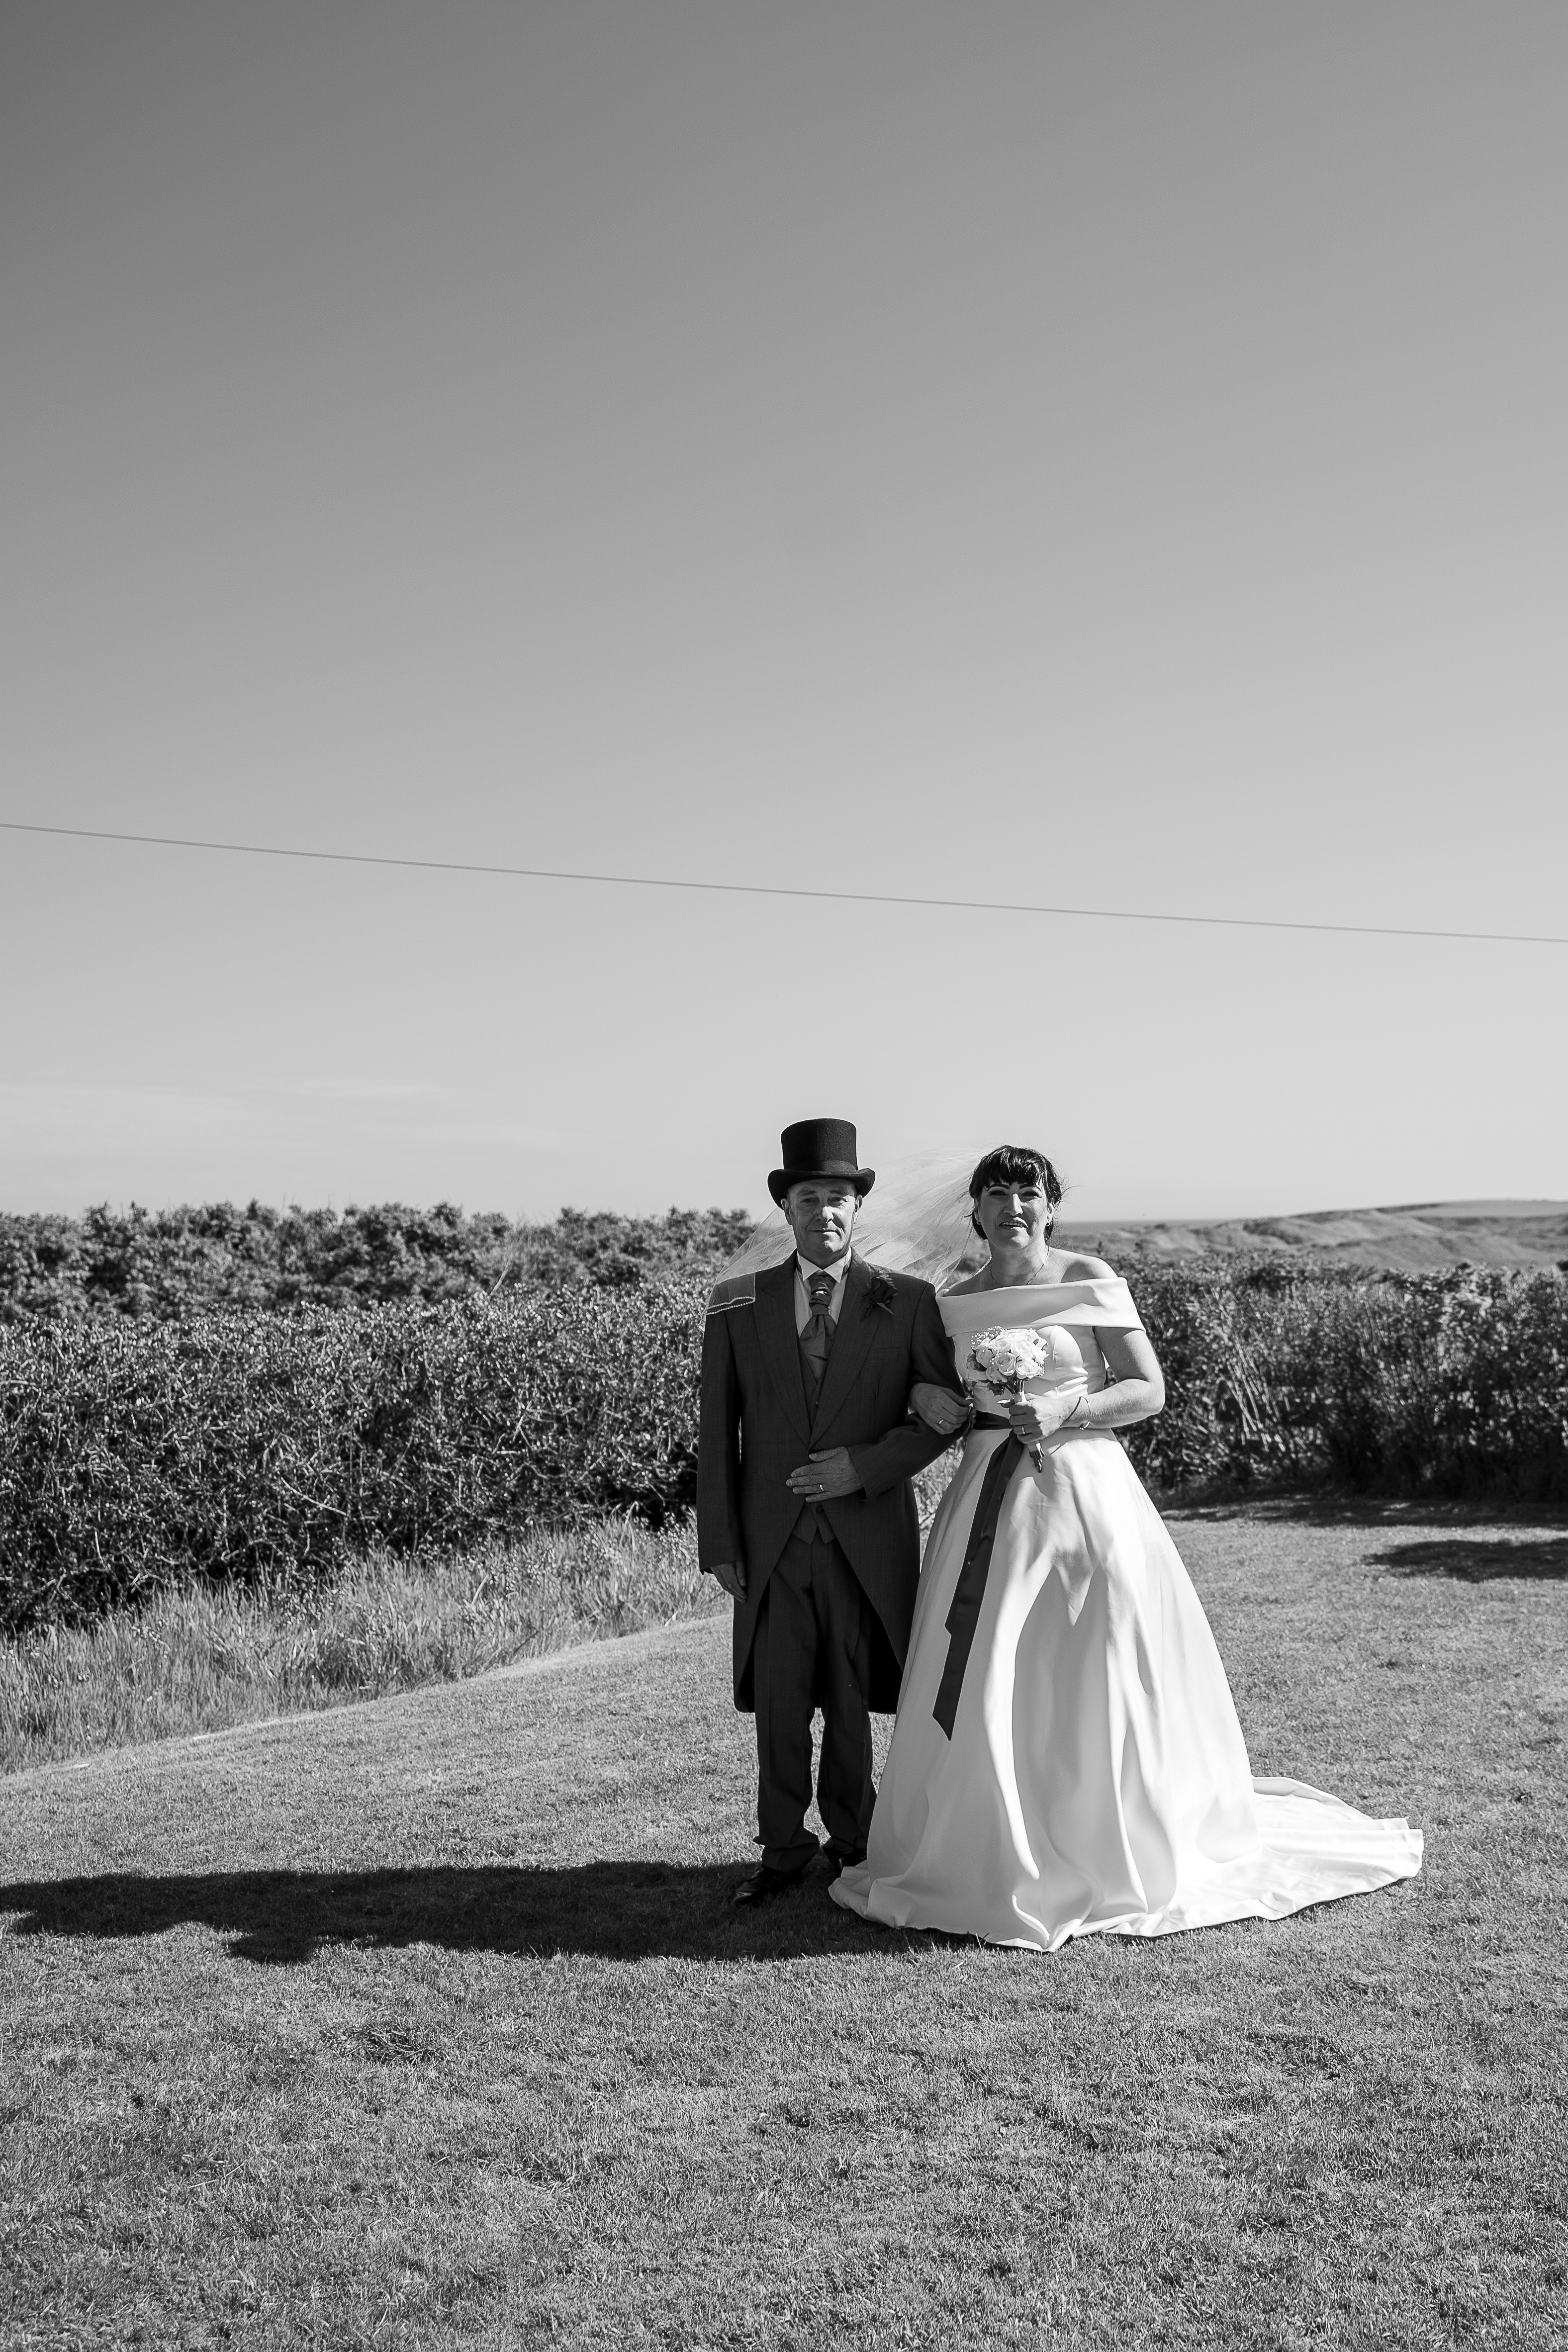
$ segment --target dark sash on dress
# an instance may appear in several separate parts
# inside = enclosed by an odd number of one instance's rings
[[[951,1640],[932,1715],[951,1743],[954,1718],[987,1582],[998,1522],[1006,1487],[1026,1454],[1024,1442],[1014,1433],[992,1454],[984,1476],[962,1568],[945,1623]],[[976,1414],[976,1426],[1011,1426],[995,1416]]]

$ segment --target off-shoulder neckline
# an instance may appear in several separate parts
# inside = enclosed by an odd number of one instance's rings
[[[1010,1297],[1026,1297],[1056,1291],[1096,1288],[1110,1282],[1121,1283],[1123,1279],[1120,1275],[1109,1274],[1052,1282],[1014,1286],[996,1286],[980,1289],[953,1289],[938,1294],[942,1302]]]

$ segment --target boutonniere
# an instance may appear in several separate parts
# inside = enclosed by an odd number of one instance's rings
[[[868,1268],[868,1297],[871,1305],[887,1312],[891,1312],[895,1297],[894,1286],[888,1273],[880,1267]]]

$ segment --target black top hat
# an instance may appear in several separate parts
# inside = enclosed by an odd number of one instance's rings
[[[773,1199],[780,1204],[793,1183],[813,1177],[836,1177],[852,1181],[862,1198],[875,1182],[875,1171],[858,1166],[856,1127],[851,1122],[835,1118],[801,1120],[786,1128],[781,1135],[781,1167],[769,1173],[768,1183]]]

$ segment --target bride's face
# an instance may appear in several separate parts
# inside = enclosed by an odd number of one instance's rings
[[[997,1183],[986,1187],[976,1204],[976,1212],[985,1238],[992,1250],[1035,1252],[1044,1246],[1049,1225],[1049,1204],[1042,1184],[1025,1181],[1013,1184]]]

